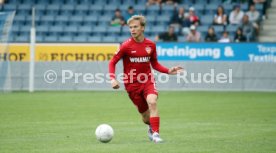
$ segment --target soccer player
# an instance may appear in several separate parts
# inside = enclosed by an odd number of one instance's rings
[[[130,31],[132,37],[127,40],[121,45],[119,49],[111,60],[109,64],[109,73],[113,89],[119,89],[119,83],[116,79],[115,74],[115,67],[117,63],[120,59],[123,59],[124,75],[124,82],[125,88],[128,93],[129,97],[137,108],[142,117],[144,123],[149,125],[148,135],[151,141],[154,141],[155,143],[159,143],[163,141],[159,135],[159,131],[160,119],[157,106],[157,101],[158,93],[155,87],[154,77],[151,71],[150,65],[156,70],[163,73],[172,74],[176,74],[182,71],[183,68],[177,66],[169,69],[163,66],[157,61],[156,44],[149,39],[145,38],[144,33],[146,22],[145,17],[141,15],[134,15],[127,21]]]

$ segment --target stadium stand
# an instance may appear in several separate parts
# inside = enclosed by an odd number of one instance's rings
[[[166,30],[170,23],[170,19],[179,7],[184,7],[187,13],[190,7],[194,8],[196,15],[200,18],[200,23],[197,29],[201,34],[204,39],[208,29],[213,23],[214,16],[219,5],[224,7],[225,12],[228,17],[234,6],[239,5],[242,11],[247,12],[248,10],[248,3],[226,2],[222,0],[183,0],[179,2],[177,6],[164,4],[162,5],[154,5],[146,6],[147,0],[51,0],[47,1],[43,0],[6,0],[0,7],[0,11],[9,11],[16,10],[16,14],[10,37],[10,42],[29,42],[29,33],[31,25],[31,9],[33,5],[36,9],[36,20],[37,42],[116,42],[120,42],[124,39],[130,36],[128,30],[125,26],[119,27],[113,27],[109,25],[114,12],[118,7],[124,16],[126,14],[129,6],[133,6],[136,13],[145,15],[147,18],[148,25],[147,29],[153,29],[150,31],[146,31],[146,37],[153,38]],[[224,26],[214,26],[217,36],[221,36],[224,31],[228,31],[230,36],[234,36],[238,26],[229,24],[229,21],[228,24]],[[178,41],[185,42],[185,35],[180,27],[178,34]],[[259,13],[262,14],[263,4],[257,4],[256,8]],[[260,23],[261,23],[262,18],[260,18]]]

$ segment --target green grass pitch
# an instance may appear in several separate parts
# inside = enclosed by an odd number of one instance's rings
[[[161,117],[161,136],[166,142],[162,144],[155,144],[149,141],[147,135],[147,128],[142,122],[140,116],[128,98],[127,94],[123,91],[115,92],[81,92],[37,92],[32,94],[24,92],[20,92],[0,94],[0,153],[117,153],[269,153],[276,152],[276,94],[263,92],[172,92],[160,91],[158,103]],[[96,127],[102,123],[109,123],[114,129],[115,135],[112,141],[106,144],[101,143],[96,140],[94,132]]]

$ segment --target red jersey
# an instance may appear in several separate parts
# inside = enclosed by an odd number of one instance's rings
[[[110,77],[111,79],[115,79],[115,67],[117,62],[121,59],[123,59],[124,75],[125,73],[124,82],[125,84],[132,83],[134,83],[140,80],[142,81],[145,79],[151,79],[154,77],[151,73],[151,66],[156,70],[163,73],[168,73],[169,69],[163,66],[159,63],[157,59],[156,44],[150,40],[146,38],[145,37],[143,42],[137,42],[132,38],[130,38],[124,42],[111,60],[109,64],[109,71]]]

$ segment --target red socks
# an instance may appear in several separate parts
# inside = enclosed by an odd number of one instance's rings
[[[150,125],[152,129],[153,134],[155,132],[159,133],[160,119],[160,117],[150,117]]]

